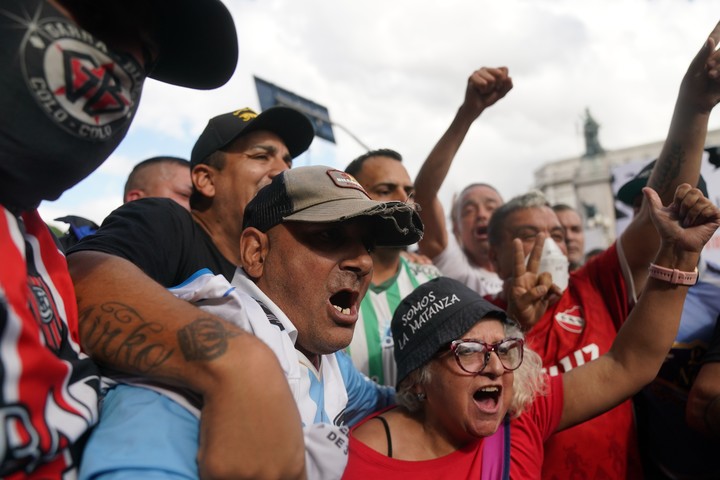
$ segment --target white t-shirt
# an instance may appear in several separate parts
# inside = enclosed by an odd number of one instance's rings
[[[448,233],[448,243],[444,251],[433,258],[433,262],[442,273],[445,276],[458,280],[484,297],[489,295],[493,296],[497,294],[502,290],[503,282],[497,274],[481,267],[476,266],[472,264],[452,233]]]

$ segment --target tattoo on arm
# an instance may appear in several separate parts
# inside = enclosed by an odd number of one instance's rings
[[[113,363],[112,367],[121,370],[129,369],[134,372],[148,372],[160,366],[173,355],[174,349],[163,343],[155,340],[154,336],[164,330],[163,326],[154,322],[149,322],[142,318],[137,311],[127,305],[116,302],[109,302],[98,306],[92,305],[79,312],[79,320],[80,334],[85,348],[92,352],[104,363]]]
[[[672,143],[670,147],[670,151],[666,158],[661,159],[664,161],[658,160],[655,167],[655,179],[648,185],[655,190],[662,198],[662,196],[674,193],[674,189],[672,192],[670,190],[678,176],[685,162],[685,157],[686,153],[681,144],[676,143]]]
[[[164,326],[156,322],[149,322],[130,306],[117,302],[109,302],[98,306],[92,305],[79,312],[79,325],[83,346],[103,363],[110,363],[112,368],[123,371],[147,373],[164,364],[175,352],[175,348],[155,337],[165,330]],[[205,361],[219,358],[227,351],[229,339],[238,336],[244,332],[240,329],[232,330],[222,321],[208,317],[196,319],[177,332],[178,347],[186,361]]]
[[[220,357],[226,352],[228,345],[228,340],[241,334],[241,331],[231,331],[227,329],[225,323],[213,318],[200,318],[195,320],[177,332],[178,342],[181,351],[187,361],[202,361],[211,360]]]

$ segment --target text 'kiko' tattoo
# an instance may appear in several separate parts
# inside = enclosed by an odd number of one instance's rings
[[[161,365],[174,354],[174,349],[169,348],[161,343],[154,341],[154,335],[163,332],[163,326],[157,323],[145,321],[134,309],[125,304],[114,302],[109,302],[98,306],[90,306],[79,313],[79,325],[83,346],[90,351],[101,361],[115,363],[117,368],[128,367],[134,371],[143,372],[148,372]]]

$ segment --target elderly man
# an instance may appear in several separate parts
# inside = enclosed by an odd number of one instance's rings
[[[423,164],[415,180],[416,200],[422,209],[421,213],[427,234],[419,245],[420,252],[430,258],[443,274],[462,282],[481,295],[497,294],[502,288],[502,284],[488,255],[489,248],[486,228],[494,210],[504,202],[496,188],[484,183],[473,183],[462,190],[452,208],[452,236],[447,232],[444,211],[438,197],[438,193],[455,156],[472,124],[484,111],[506,95],[513,87],[506,67],[496,68],[480,68],[469,77],[464,100],[448,129],[438,141]]]
[[[577,270],[584,262],[585,237],[583,221],[579,213],[573,208],[566,204],[557,204],[552,206],[564,230],[567,253],[567,257],[569,262],[569,269],[571,272]]]
[[[2,343],[0,408],[3,420],[0,436],[0,478],[73,478],[77,472],[76,464],[86,436],[98,418],[99,371],[78,346],[78,313],[67,264],[36,209],[41,200],[53,200],[95,170],[122,141],[136,113],[145,77],[193,88],[215,88],[227,82],[237,65],[237,39],[232,17],[222,3],[216,0],[175,2],[170,10],[164,2],[76,2],[64,0],[7,0],[0,7],[0,56],[3,67],[0,83],[0,247],[0,339]],[[173,368],[175,382],[192,382],[192,370],[182,374],[184,362],[177,356],[165,365]],[[115,369],[136,370],[122,359],[105,358]],[[168,379],[169,370],[161,367],[147,375]],[[205,384],[208,391],[218,386],[211,381]]]
[[[193,190],[190,201],[191,213],[167,198],[148,198],[126,203],[108,216],[96,234],[85,238],[68,253],[68,262],[78,296],[83,347],[98,361],[112,366],[124,361],[132,373],[145,377],[166,371],[166,383],[183,386],[201,394],[204,409],[230,408],[230,418],[247,418],[240,429],[223,418],[211,423],[203,413],[200,450],[202,474],[287,477],[304,472],[302,439],[297,410],[292,407],[292,397],[275,358],[266,346],[234,325],[175,298],[166,288],[180,284],[202,267],[231,280],[240,261],[239,247],[244,208],[258,190],[291,165],[292,159],[308,149],[315,132],[306,116],[290,108],[278,107],[257,114],[249,109],[241,109],[213,117],[195,144],[191,155]],[[273,420],[279,423],[274,432],[263,427]],[[212,390],[216,381],[222,383],[222,392]],[[268,445],[283,452],[279,457]],[[237,370],[239,363],[248,368]],[[258,403],[265,406],[256,412]]]
[[[276,353],[284,370],[299,409],[306,436],[308,478],[340,478],[345,464],[348,446],[345,432],[334,427],[350,425],[392,401],[393,390],[377,386],[357,371],[341,350],[349,344],[358,318],[361,300],[369,285],[373,266],[370,252],[377,246],[397,248],[414,243],[422,236],[422,225],[414,209],[402,202],[378,202],[371,200],[357,181],[346,173],[322,165],[285,171],[260,191],[245,209],[244,228],[239,246],[240,263],[231,284],[224,278],[204,270],[194,273],[171,291],[180,298],[196,303],[205,311],[229,319],[263,339]],[[102,420],[88,446],[81,478],[92,478],[103,473],[128,476],[164,472],[191,477],[198,476],[195,464],[198,429],[197,411],[187,399],[163,392],[125,385],[116,388],[107,396]],[[173,426],[173,442],[161,442],[158,434]],[[133,447],[117,450],[117,443]],[[243,420],[228,418],[230,424]]]
[[[372,379],[382,385],[396,385],[396,369],[393,357],[393,341],[390,329],[390,322],[393,314],[402,299],[422,283],[439,276],[439,272],[435,266],[417,263],[402,256],[403,248],[378,248],[372,253],[373,263],[373,273],[371,283],[367,293],[361,302],[360,315],[353,339],[348,351],[355,366]],[[345,172],[353,175],[368,193],[371,199],[378,201],[397,201],[410,203],[414,194],[414,187],[409,175],[402,163],[402,156],[396,151],[389,149],[380,149],[367,152],[354,160],[346,167]]]
[[[543,257],[537,274],[530,273],[537,264],[516,275],[517,266],[522,265],[539,237],[544,237],[544,250],[557,259],[566,254],[564,230],[555,213],[540,193],[531,193],[512,200],[495,211],[489,225],[490,255],[507,287],[496,301],[508,307],[508,313],[520,321],[527,331],[528,344],[541,355],[544,367],[550,376],[556,376],[594,359],[608,351],[637,294],[643,290],[649,276],[664,276],[667,272],[649,265],[658,248],[659,238],[651,221],[649,205],[644,200],[638,213],[616,243],[568,277],[566,268],[551,274],[542,268]],[[720,84],[717,66],[720,56],[713,48],[720,39],[719,23],[690,65],[682,82],[668,136],[647,185],[655,189],[665,204],[671,201],[678,185],[682,183],[697,185],[710,111],[720,100]],[[632,406],[628,401],[597,418],[554,435],[545,443],[544,478],[637,478],[639,462]],[[696,282],[697,270],[686,275],[670,271],[673,282],[687,284]],[[515,238],[523,243],[523,256],[515,254],[512,245]]]

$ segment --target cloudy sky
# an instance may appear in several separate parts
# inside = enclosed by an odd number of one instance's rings
[[[720,17],[716,0],[501,0],[445,0],[437,3],[424,0],[226,0],[237,25],[240,48],[239,66],[226,86],[210,91],[196,91],[147,81],[136,120],[123,143],[102,167],[55,202],[44,202],[39,210],[46,220],[67,214],[81,215],[99,222],[122,201],[123,183],[134,164],[153,155],[169,154],[188,158],[194,142],[210,117],[245,106],[260,108],[252,76],[257,76],[327,107],[333,121],[343,125],[369,147],[400,150],[413,177],[461,103],[469,73],[482,66],[508,66],[515,86],[506,98],[481,116],[468,134],[440,194],[444,202],[471,180],[492,183],[507,198],[527,190],[533,184],[533,172],[547,162],[583,154],[582,115],[587,106],[601,126],[599,138],[604,148],[610,150],[664,139],[679,83],[687,66]],[[335,128],[336,145],[318,139],[295,164],[326,164],[342,167],[365,150],[349,135]],[[712,116],[710,128],[720,128],[720,113]]]

